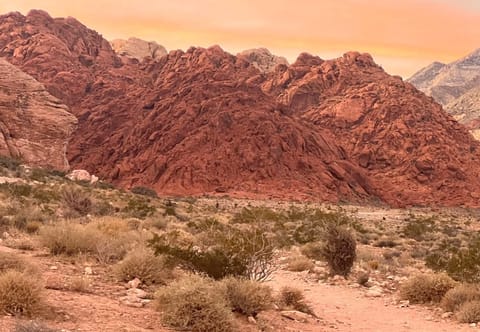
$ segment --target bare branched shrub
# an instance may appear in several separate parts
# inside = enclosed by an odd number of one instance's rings
[[[69,186],[62,189],[61,197],[65,207],[77,213],[81,216],[84,216],[91,212],[92,206],[92,201],[89,194],[83,190],[72,186]]]
[[[0,274],[0,311],[15,315],[24,315],[29,316],[35,314],[40,308],[43,298],[42,290],[38,283],[38,279],[27,274],[9,269],[7,272]]]
[[[258,281],[235,278],[236,277],[228,277],[222,281],[223,284],[226,290],[226,297],[232,309],[233,310],[242,314],[255,317],[260,311],[269,309],[273,302],[272,289],[268,286],[264,285]]]
[[[448,291],[456,286],[456,282],[448,276],[444,274],[434,274],[430,275],[424,274],[426,275],[418,275],[408,280],[402,286],[400,290],[400,295],[402,299],[408,300],[412,303],[439,303]]]
[[[162,313],[162,318],[165,323],[173,327],[183,330],[188,330],[198,332],[231,332],[236,330],[232,313],[225,297],[225,292],[214,282],[196,275],[192,275],[173,282],[167,286],[162,287],[156,292],[155,301],[157,307]]]

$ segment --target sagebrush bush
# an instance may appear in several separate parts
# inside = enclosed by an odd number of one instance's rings
[[[268,309],[273,303],[272,288],[257,281],[251,280],[241,279],[233,277],[229,277],[222,280],[226,293],[226,297],[233,311],[238,312],[247,316],[251,316],[255,317],[259,312]]]
[[[418,275],[406,281],[400,288],[400,297],[405,300],[409,300],[412,303],[439,303],[447,292],[456,286],[456,282],[446,274],[425,274],[423,275]]]
[[[480,300],[480,289],[478,285],[468,284],[461,284],[450,290],[445,294],[441,302],[441,306],[447,311],[454,312],[458,310],[464,303],[469,302],[475,300]]]
[[[480,322],[480,301],[478,300],[474,300],[476,301],[472,301],[464,303],[459,309],[456,315],[457,318],[460,322],[465,323],[476,323]]]
[[[154,198],[157,198],[158,196],[155,190],[142,186],[136,186],[131,189],[131,192],[138,195],[141,195]]]
[[[36,313],[40,309],[43,299],[42,289],[39,285],[38,278],[29,275],[24,272],[20,272],[12,270],[8,270],[0,275],[0,310],[9,314],[16,315],[23,315],[30,316]]]
[[[171,266],[166,261],[164,257],[154,255],[153,251],[147,248],[139,247],[128,253],[124,259],[115,266],[114,270],[116,275],[119,280],[127,282],[135,278],[139,279],[144,283],[148,285],[153,284],[165,284],[168,279],[171,278],[172,270]]]
[[[79,188],[72,186],[68,186],[62,189],[61,196],[62,200],[66,208],[72,211],[77,213],[81,216],[84,216],[91,212],[92,208],[92,201],[89,194],[85,191]]]
[[[278,297],[278,303],[281,308],[286,309],[291,309],[295,310],[309,314],[314,315],[313,309],[306,302],[305,297],[303,293],[300,289],[294,287],[288,286],[284,286],[286,287],[281,288]]]
[[[356,258],[356,241],[351,231],[342,226],[334,225],[330,225],[326,231],[326,242],[323,251],[323,255],[329,266],[331,274],[336,275],[340,275],[345,277],[350,273]]]
[[[313,270],[314,266],[315,266],[311,259],[308,258],[302,255],[300,255],[290,256],[287,262],[287,268],[289,271],[296,272],[308,271]]]
[[[197,275],[192,275],[173,282],[167,286],[162,287],[156,292],[155,301],[158,310],[162,311],[162,320],[167,324],[175,328],[189,330],[195,332],[231,332],[236,330],[232,312],[226,299],[224,289],[210,279],[203,278]]]

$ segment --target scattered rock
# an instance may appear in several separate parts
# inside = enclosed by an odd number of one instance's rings
[[[149,297],[148,293],[140,289],[136,288],[131,288],[127,290],[127,296],[135,297],[139,299],[146,299]]]
[[[445,319],[449,318],[453,316],[453,312],[446,312],[442,314],[441,318]]]
[[[367,290],[366,295],[368,297],[382,297],[383,295],[383,291],[380,287],[376,286],[373,286]]]
[[[74,170],[66,176],[69,179],[73,181],[83,181],[88,182],[92,184],[96,183],[98,181],[98,177],[91,175],[88,171],[84,170]]]
[[[247,321],[248,319],[248,322],[255,325],[256,323],[257,325],[257,322],[255,318],[251,316],[248,316]]]
[[[93,275],[93,270],[92,268],[87,266],[87,267],[84,268],[84,274],[87,275]]]
[[[295,321],[307,323],[312,317],[311,316],[305,313],[299,311],[291,310],[289,311],[281,311],[281,316]]]
[[[130,288],[138,288],[141,283],[141,280],[137,278],[134,278],[136,279],[131,280],[127,283],[127,287]]]

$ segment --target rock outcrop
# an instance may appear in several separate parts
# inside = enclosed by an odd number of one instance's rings
[[[67,144],[76,125],[76,119],[58,99],[50,95],[40,83],[3,59],[0,59],[0,154],[23,160],[27,164],[64,170],[68,169],[68,163],[66,157]]]
[[[113,49],[119,56],[137,60],[142,62],[145,58],[152,59],[159,59],[167,54],[167,50],[162,46],[157,43],[152,41],[148,42],[141,39],[132,37],[127,40],[118,39],[111,41],[111,45]]]
[[[480,49],[465,57],[449,64],[442,64],[437,62],[421,70],[408,80],[422,91],[431,96],[438,102],[442,104],[447,112],[451,114],[460,122],[464,124],[471,129],[472,134],[477,136],[480,131]]]
[[[318,200],[379,201],[394,205],[480,205],[480,158],[479,145],[464,128],[442,110],[441,106],[398,77],[389,76],[367,54],[349,53],[338,59],[326,61],[304,53],[291,65],[253,60],[246,55],[234,56],[217,47],[173,51],[157,60],[122,61],[102,37],[73,19],[53,19],[43,12],[35,11],[26,16],[15,13],[0,17],[0,54],[45,84],[49,91],[67,104],[79,119],[79,127],[67,153],[74,168],[83,169],[126,187],[148,185],[161,194],[183,195],[220,193],[234,196],[291,199],[309,198]]]
[[[284,57],[280,57],[272,54],[268,49],[264,48],[257,48],[243,51],[237,54],[237,57],[243,59],[247,61],[262,72],[266,73],[274,71],[278,65],[284,65],[288,66],[288,61]]]

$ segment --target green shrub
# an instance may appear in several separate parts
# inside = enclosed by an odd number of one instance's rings
[[[279,306],[284,309],[291,309],[306,313],[311,315],[315,315],[311,306],[307,304],[303,293],[300,289],[293,287],[289,286],[285,286],[280,290],[278,298]]]
[[[197,247],[192,244],[185,246],[169,242],[165,236],[161,237],[157,235],[149,242],[157,255],[164,255],[175,264],[179,264],[185,268],[200,273],[205,273],[210,277],[216,279],[221,279],[227,276],[239,276],[249,278],[255,280],[263,280],[269,277],[272,271],[272,264],[274,248],[270,240],[265,236],[261,230],[252,228],[246,230],[242,230],[235,228],[221,229],[214,229],[204,235],[214,245],[209,245],[202,249]]]
[[[153,190],[153,189],[141,186],[136,186],[131,189],[131,192],[138,195],[141,195],[154,198],[157,198],[158,196],[155,190]]]
[[[418,275],[406,281],[400,289],[400,297],[405,300],[409,300],[412,303],[439,303],[448,291],[456,286],[456,282],[448,276],[443,274],[436,274],[432,275]]]
[[[122,210],[127,213],[132,217],[141,219],[145,219],[147,217],[152,215],[156,210],[154,206],[150,205],[148,201],[144,199],[141,199],[133,198],[128,201],[127,206]]]
[[[0,274],[0,310],[9,314],[16,315],[25,315],[29,316],[37,312],[40,308],[43,298],[42,291],[37,278],[24,273],[12,270],[8,270],[7,272]]]
[[[162,312],[162,320],[167,324],[175,328],[197,332],[231,332],[236,330],[232,313],[226,300],[224,291],[215,283],[208,279],[203,278],[199,276],[188,276],[172,283],[159,289],[155,296],[157,308]]]
[[[464,303],[459,309],[456,315],[458,320],[463,323],[476,323],[480,322],[480,301],[478,300],[474,300],[476,301],[472,301]]]
[[[2,167],[14,172],[19,171],[21,165],[21,161],[20,160],[9,157],[8,156],[0,155],[0,167]]]
[[[336,275],[346,276],[350,273],[356,258],[356,241],[351,231],[342,226],[333,225],[327,228],[325,248],[323,249],[325,260],[327,261],[331,274]]]
[[[424,240],[426,236],[430,234],[436,230],[435,221],[433,217],[423,218],[410,215],[407,223],[404,227],[402,231],[403,235],[408,238],[414,239],[418,241]]]
[[[233,311],[249,316],[255,317],[259,312],[268,309],[273,303],[272,289],[268,286],[264,285],[257,281],[241,279],[232,277],[228,277],[221,282],[224,284],[226,291],[226,297]]]
[[[276,212],[269,208],[260,206],[262,207],[245,207],[239,212],[234,215],[231,222],[234,223],[247,223],[249,224],[266,222],[271,221],[285,221],[286,217],[282,214]]]
[[[469,302],[475,300],[480,300],[480,289],[478,285],[466,284],[461,284],[449,290],[442,299],[441,304],[445,311],[454,312],[458,310],[464,303]]]
[[[301,253],[305,256],[311,259],[316,260],[321,260],[324,258],[323,255],[323,251],[324,245],[320,242],[310,242],[303,245],[300,249]]]
[[[142,283],[149,285],[154,284],[165,284],[167,279],[171,278],[172,270],[163,257],[154,255],[152,251],[146,248],[139,247],[128,253],[124,259],[116,265],[114,270],[119,280],[127,282],[135,278],[140,279]]]
[[[480,237],[477,237],[469,241],[467,248],[459,248],[458,244],[451,241],[445,241],[441,243],[439,247],[428,255],[425,260],[427,266],[437,271],[444,271],[449,275],[456,280],[464,282],[480,282]]]

